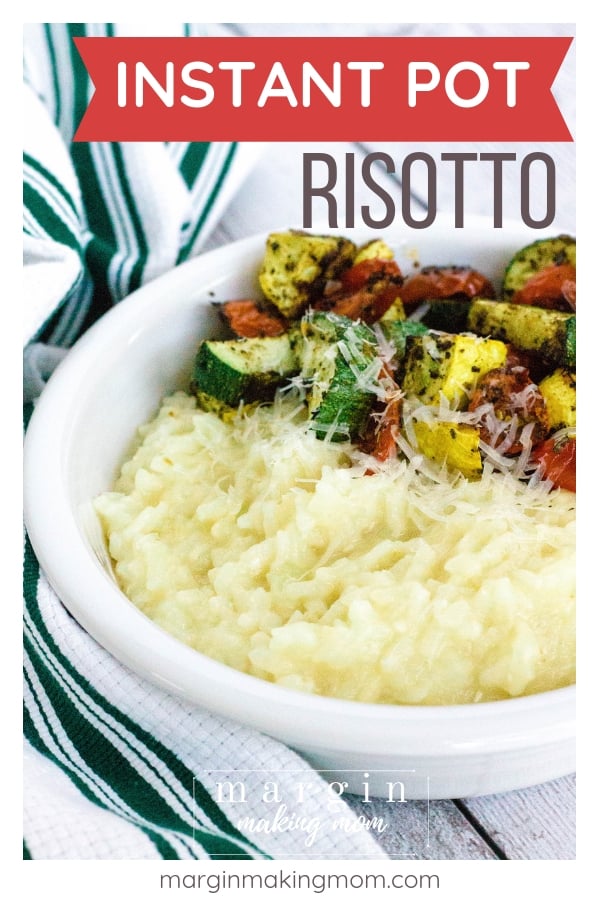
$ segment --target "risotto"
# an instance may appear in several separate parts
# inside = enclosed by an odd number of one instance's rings
[[[227,422],[198,408],[194,397],[180,392],[166,399],[154,420],[141,428],[135,452],[124,465],[113,490],[96,501],[120,587],[140,610],[181,641],[228,666],[289,688],[358,701],[397,704],[442,704],[469,703],[526,695],[571,684],[575,677],[575,494],[522,484],[505,474],[484,470],[481,480],[432,481],[405,459],[392,459],[377,465],[350,445],[320,440],[308,426],[306,408],[287,395],[271,405],[239,412]]]

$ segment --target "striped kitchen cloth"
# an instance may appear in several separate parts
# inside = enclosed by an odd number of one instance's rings
[[[24,858],[29,859],[378,859],[386,856],[370,835],[352,827],[357,821],[349,808],[303,760],[283,745],[247,728],[205,712],[145,682],[114,659],[73,620],[47,582],[26,536],[24,562],[25,633],[24,716]],[[138,286],[201,251],[203,242],[247,171],[255,147],[208,143],[72,144],[72,137],[90,95],[90,84],[71,39],[75,36],[121,34],[114,25],[27,25],[25,32],[24,261],[24,395],[27,416],[57,362],[89,324]],[[246,791],[243,818],[234,804],[220,802],[214,792],[221,772],[242,772]],[[274,828],[274,799],[265,794],[265,779],[272,781],[274,776],[285,811]],[[304,785],[302,797],[295,791],[298,781]]]

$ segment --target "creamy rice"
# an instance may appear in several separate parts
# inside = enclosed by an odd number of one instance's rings
[[[230,424],[197,409],[194,398],[180,392],[165,400],[156,418],[140,430],[139,446],[123,468],[114,490],[101,496],[95,504],[104,526],[118,581],[126,595],[160,626],[199,651],[240,670],[295,689],[354,700],[385,703],[446,704],[498,699],[543,691],[573,683],[575,676],[575,496],[568,492],[545,493],[498,474],[486,473],[480,482],[432,483],[403,461],[389,461],[368,477],[364,475],[367,458],[349,455],[348,446],[320,441],[306,428],[305,413],[291,398],[237,417]]]

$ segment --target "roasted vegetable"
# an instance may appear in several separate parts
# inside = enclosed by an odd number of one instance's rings
[[[483,299],[477,299],[472,302],[468,318],[468,328],[476,334],[488,336],[510,343],[522,350],[535,351],[548,364],[573,368],[576,360],[576,317],[573,313]]]
[[[381,324],[406,320],[406,312],[401,297],[397,297],[388,308],[379,320]]]
[[[321,236],[293,230],[286,232],[269,234],[265,255],[259,275],[259,282],[265,296],[287,320],[299,318],[307,307],[322,296],[328,281],[338,279],[342,272],[352,264],[356,251],[356,246],[352,241],[336,236]]]
[[[406,350],[406,343],[407,337],[422,335],[428,333],[428,328],[420,322],[408,320],[386,320],[385,317],[379,323],[385,338],[392,346],[394,350],[393,364],[397,366],[404,357]]]
[[[406,279],[402,289],[402,298],[405,306],[412,307],[424,301],[443,298],[452,298],[469,299],[477,296],[495,298],[495,291],[493,285],[484,275],[468,266],[428,266]]]
[[[521,439],[524,426],[534,424],[529,439],[534,443],[543,439],[549,432],[548,415],[544,398],[538,386],[531,380],[527,369],[519,365],[506,367],[491,370],[482,377],[470,398],[468,410],[474,412],[484,408],[491,409],[493,414],[486,413],[479,425],[481,439],[493,447],[502,447],[505,455],[510,456],[520,453],[523,449],[523,444]]]
[[[476,426],[440,421],[433,423],[418,421],[413,424],[420,451],[428,458],[440,465],[446,465],[449,469],[459,471],[467,478],[471,480],[479,478],[482,471],[482,462],[479,447],[479,431]]]
[[[539,464],[543,477],[553,483],[555,487],[575,492],[576,488],[576,438],[562,438],[558,440],[551,438],[536,447],[533,454],[533,460]]]
[[[341,274],[339,288],[325,295],[314,303],[314,309],[325,310],[370,324],[376,322],[386,313],[390,306],[400,300],[400,290],[403,280],[401,272],[395,261],[376,258],[365,258],[347,269]]]
[[[354,266],[355,265],[367,259],[393,260],[395,254],[390,247],[381,239],[375,239],[359,247],[353,262]]]
[[[301,325],[303,339],[299,346],[300,374],[309,386],[307,397],[308,409],[311,416],[311,426],[320,438],[328,437],[335,441],[354,439],[361,434],[364,429],[375,398],[374,388],[381,366],[377,353],[377,343],[374,333],[365,325],[331,313],[315,313],[304,318]]]
[[[464,408],[468,401],[468,394],[476,385],[480,377],[490,370],[504,365],[508,349],[504,343],[494,340],[482,340],[471,334],[456,335],[437,332],[430,332],[419,336],[411,336],[407,338],[402,389],[408,395],[415,395],[425,403],[434,403],[438,401],[440,393],[459,408]]]
[[[427,310],[419,320],[424,325],[431,329],[453,333],[459,333],[467,330],[467,322],[470,305],[469,301],[452,299],[427,300]]]
[[[192,381],[191,390],[196,399],[198,407],[205,412],[213,413],[225,422],[232,422],[238,412],[239,404],[232,406],[203,391],[199,390]],[[250,409],[258,405],[256,401],[252,403],[245,404],[246,409]]]
[[[294,350],[293,334],[287,333],[281,336],[220,341],[204,341],[200,344],[196,357],[191,390],[198,396],[203,395],[234,408],[242,401],[247,402],[271,400],[277,387],[298,370],[298,362]]]
[[[538,306],[551,309],[575,310],[576,271],[574,266],[567,264],[546,267],[528,280],[522,289],[514,292],[511,298],[511,302]]]
[[[566,427],[572,428],[576,425],[576,374],[564,368],[559,368],[540,382],[539,389],[545,401],[548,417],[548,423],[550,430],[554,431]]]
[[[511,260],[505,272],[502,294],[504,300],[552,308],[556,308],[556,301],[565,300],[563,308],[568,310],[570,306],[563,293],[564,282],[573,282],[575,277],[576,257],[576,240],[567,234],[558,237],[538,240],[521,249]]]
[[[259,278],[263,297],[219,304],[220,313],[239,340],[203,341],[198,350],[192,386],[200,407],[227,419],[238,414],[239,405],[253,406],[272,400],[278,387],[294,387],[306,404],[309,426],[321,440],[352,441],[361,452],[386,465],[401,453],[423,467],[423,457],[471,480],[481,476],[484,464],[519,479],[538,479],[540,472],[557,486],[575,490],[575,314],[575,240],[567,236],[534,242],[514,256],[505,274],[505,300],[494,300],[494,287],[484,274],[465,266],[427,266],[405,281],[390,247],[379,238],[357,247],[347,238],[290,231],[270,234]],[[364,474],[379,472],[381,467],[365,463]],[[403,297],[410,308],[421,307],[407,320]]]
[[[220,313],[233,333],[238,337],[252,338],[257,337],[276,336],[282,334],[286,331],[288,323],[278,314],[273,310],[264,309],[256,300],[248,300],[229,301],[219,306]]]
[[[398,449],[397,438],[400,428],[400,406],[401,402],[398,397],[386,402],[375,427],[371,446],[369,449],[373,457],[381,463],[397,457]]]

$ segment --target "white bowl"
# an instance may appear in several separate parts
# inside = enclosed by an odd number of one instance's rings
[[[574,686],[527,697],[480,704],[446,707],[402,707],[349,702],[296,692],[241,673],[195,652],[159,628],[126,599],[114,581],[91,501],[111,485],[138,426],[152,416],[164,394],[187,385],[198,341],[217,332],[220,325],[211,301],[256,295],[256,275],[267,235],[258,235],[203,255],[143,287],[107,314],[85,334],[53,375],[36,408],[27,433],[25,451],[25,517],[32,544],[49,579],[65,606],[89,633],[123,663],[161,687],[203,707],[256,728],[290,745],[331,778],[341,777],[356,791],[369,772],[372,797],[386,795],[386,781],[403,781],[409,799],[463,797],[527,787],[574,771],[575,691]],[[382,236],[393,246],[405,275],[415,263],[468,263],[499,280],[510,254],[541,235],[518,224],[495,231],[488,219],[472,218],[464,229],[455,230],[450,220],[438,218],[434,227],[422,231],[350,232],[356,242]]]

